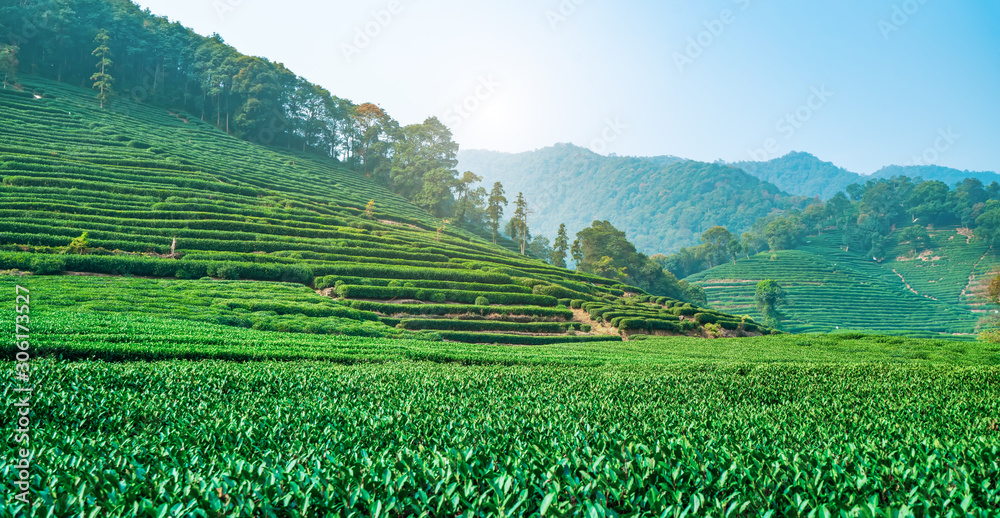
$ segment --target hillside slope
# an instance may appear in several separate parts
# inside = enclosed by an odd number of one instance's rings
[[[809,197],[819,196],[822,200],[827,200],[853,183],[864,182],[863,178],[859,175],[822,160],[808,153],[794,152],[781,157],[764,162],[745,161],[732,164],[759,179],[773,184],[782,190],[794,195]]]
[[[912,178],[921,178],[928,181],[932,180],[941,181],[950,186],[969,178],[977,179],[985,185],[989,185],[994,182],[1000,182],[1000,174],[988,171],[974,171],[962,170],[932,165],[921,165],[919,166],[888,166],[881,169],[872,174],[870,178],[890,178],[894,176],[906,176]]]
[[[38,273],[74,272],[179,279],[276,281],[295,284],[290,291],[262,285],[216,286],[174,282],[152,286],[144,295],[120,300],[101,294],[102,284],[86,279],[67,279],[64,289],[87,294],[123,311],[160,312],[182,318],[191,317],[174,292],[201,291],[206,321],[268,330],[403,337],[438,337],[463,342],[534,343],[620,339],[618,334],[657,330],[685,334],[701,334],[701,322],[692,318],[702,310],[666,298],[620,297],[639,290],[606,279],[564,270],[516,254],[435,219],[397,195],[329,159],[255,145],[231,137],[189,115],[123,101],[115,111],[99,109],[91,91],[32,77],[21,77],[26,90],[0,89],[0,121],[5,129],[0,139],[0,269],[29,270]],[[613,310],[616,316],[634,317],[630,325],[604,329],[600,314]],[[712,319],[734,321],[723,314]],[[365,208],[373,200],[371,215]]]
[[[997,256],[984,240],[971,238],[967,230],[948,226],[930,230],[932,247],[916,256],[909,246],[894,239],[895,247],[880,264],[855,252],[846,252],[840,247],[841,235],[837,231],[809,238],[809,243],[795,250],[765,253],[714,268],[687,278],[705,288],[711,306],[724,311],[755,316],[759,315],[754,303],[755,285],[762,279],[774,279],[787,290],[789,304],[784,311],[787,317],[782,329],[793,332],[828,332],[847,329],[919,337],[940,337],[944,335],[971,338],[983,313],[976,295],[983,276],[1000,263]]]
[[[697,243],[701,234],[713,226],[721,225],[739,233],[748,228],[758,219],[776,210],[803,205],[804,200],[789,196],[774,186],[758,180],[738,169],[722,165],[680,160],[673,157],[640,158],[626,157],[606,157],[572,145],[562,144],[532,152],[510,154],[478,150],[464,151],[459,153],[459,169],[472,171],[484,177],[486,183],[501,181],[509,193],[524,192],[533,214],[530,225],[534,233],[554,237],[560,223],[565,223],[571,233],[586,227],[594,220],[608,220],[617,228],[623,230],[640,251],[647,254],[666,253]]]
[[[864,184],[870,180],[887,179],[896,176],[905,176],[913,179],[920,178],[925,181],[940,181],[950,186],[969,178],[979,179],[984,185],[1000,181],[1000,175],[993,172],[960,171],[956,169],[933,165],[887,166],[869,175],[858,174],[824,161],[809,153],[793,152],[784,156],[764,162],[745,161],[731,164],[759,179],[773,184],[782,190],[794,195],[810,197],[818,196],[823,200],[828,200],[838,192],[843,191],[851,184]]]

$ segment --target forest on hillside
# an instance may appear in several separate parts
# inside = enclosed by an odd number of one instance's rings
[[[461,226],[498,240],[506,199],[501,185],[494,185],[490,192],[476,185],[482,178],[470,172],[460,175],[456,168],[459,145],[453,141],[451,130],[434,116],[419,123],[403,126],[374,102],[356,102],[342,98],[294,73],[284,65],[264,58],[244,55],[226,43],[219,35],[201,36],[178,23],[156,16],[127,0],[49,0],[38,2],[5,3],[0,9],[0,73],[4,87],[19,88],[18,74],[28,74],[94,90],[101,108],[124,113],[133,102],[164,108],[181,119],[197,118],[230,135],[259,144],[327,157],[386,187],[449,224]],[[515,222],[514,237],[522,236],[521,251],[526,253],[523,233]]]
[[[939,226],[962,226],[991,243],[1000,242],[1000,183],[995,182],[985,185],[978,179],[969,178],[951,186],[939,180],[924,181],[901,176],[852,184],[826,201],[811,204],[803,210],[796,210],[759,219],[747,232],[737,233],[720,226],[710,229],[701,236],[701,243],[694,247],[686,247],[673,254],[656,254],[651,258],[679,278],[684,278],[731,260],[766,251],[792,250],[802,244],[807,235],[820,235],[831,228],[842,231],[841,245],[845,251],[855,251],[877,262],[884,260],[891,244],[891,236],[901,242],[909,243],[915,253],[930,246],[928,228]]]
[[[943,182],[950,186],[969,178],[978,180],[987,185],[995,181],[1000,181],[1000,175],[994,172],[980,172],[956,169],[920,162],[921,157],[915,157],[914,162],[909,165],[892,165],[884,167],[869,175],[862,175],[837,166],[832,163],[824,161],[809,153],[793,152],[784,156],[764,162],[746,161],[731,164],[762,180],[773,184],[782,190],[794,195],[809,197],[818,197],[826,201],[838,192],[843,191],[851,184],[863,184],[870,180],[889,179],[896,177],[905,177],[930,181],[934,180]]]
[[[549,236],[555,235],[559,224],[564,223],[573,231],[587,227],[595,220],[607,220],[625,232],[640,251],[651,254],[675,251],[684,246],[696,245],[702,232],[718,224],[742,232],[759,219],[772,213],[807,206],[811,200],[788,195],[772,185],[761,181],[734,167],[678,159],[671,157],[647,158],[603,156],[573,145],[562,144],[532,152],[509,154],[478,150],[462,151],[459,155],[459,167],[476,171],[488,181],[499,181],[511,190],[532,193],[529,203],[536,232]]]
[[[340,97],[294,73],[282,64],[264,58],[244,55],[226,43],[219,35],[201,36],[180,24],[150,13],[127,0],[48,0],[35,2],[7,2],[0,9],[0,66],[7,83],[15,83],[17,73],[26,73],[89,88],[94,83],[97,44],[94,39],[103,31],[107,34],[107,70],[114,95],[108,98],[153,104],[194,115],[228,133],[262,144],[319,152],[370,173],[379,172],[388,150],[387,134],[400,130],[397,123],[373,103],[358,103]]]
[[[862,181],[861,176],[828,162],[824,162],[809,153],[793,152],[779,158],[764,162],[747,161],[731,164],[764,181],[771,183],[784,191],[794,195],[809,197],[819,196],[823,200],[829,199],[848,185]]]

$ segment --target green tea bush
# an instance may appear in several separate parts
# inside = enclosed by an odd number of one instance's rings
[[[387,300],[396,299],[409,299],[426,300],[441,303],[438,299],[442,296],[448,301],[463,304],[474,304],[479,297],[486,295],[479,292],[456,290],[443,290],[412,288],[394,288],[375,286],[344,285],[337,289],[338,295],[345,298],[353,298]],[[487,294],[491,303],[508,305],[513,304],[547,306],[557,306],[557,300],[552,297],[529,294],[496,292]]]
[[[549,285],[535,285],[533,288],[533,293],[541,295],[545,295],[560,298],[572,299],[577,298],[588,297],[588,295],[577,291],[565,288],[561,286]]]
[[[691,307],[688,305],[676,307],[671,308],[672,314],[676,316],[693,316],[699,313],[701,311],[697,308]]]
[[[482,332],[487,331],[560,334],[569,330],[573,324],[553,322],[509,322],[489,320],[425,319],[403,319],[398,323],[401,328],[411,330],[464,331]]]
[[[506,316],[521,316],[551,318],[572,319],[573,313],[569,310],[562,310],[552,307],[522,306],[479,306],[473,305],[399,304],[354,300],[347,301],[350,307],[365,311],[371,311],[386,315],[434,315],[438,316],[467,314],[485,316],[493,315]]]
[[[715,315],[704,313],[696,313],[693,317],[695,322],[702,325],[712,323],[712,324],[716,323],[720,319]]]
[[[604,335],[599,336],[583,335],[569,336],[571,335],[548,336],[511,335],[488,333],[477,333],[453,331],[439,331],[440,336],[446,340],[470,343],[525,345],[547,345],[561,343],[594,342],[622,341],[618,338]]]
[[[65,261],[62,258],[53,256],[36,256],[30,259],[30,266],[29,270],[36,275],[46,275],[60,273],[66,269]]]
[[[400,266],[401,267],[389,267],[372,264],[344,264],[340,265],[327,265],[315,268],[317,275],[333,275],[405,280],[436,280],[492,284],[512,284],[511,276],[490,272],[454,269],[437,269]]]

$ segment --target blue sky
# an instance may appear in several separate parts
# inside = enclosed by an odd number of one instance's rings
[[[1000,170],[1000,0],[853,0],[810,2],[787,0],[672,0],[613,2],[606,0],[365,0],[324,2],[301,0],[139,0],[140,5],[205,34],[216,32],[240,51],[285,63],[293,71],[355,102],[376,102],[404,125],[435,115],[450,125],[462,147],[517,152],[568,141],[604,153],[627,155],[675,155],[706,161],[774,158],[793,150],[810,152],[855,172],[870,173],[888,164],[931,163],[964,170]]]

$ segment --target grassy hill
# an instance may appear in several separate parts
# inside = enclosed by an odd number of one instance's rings
[[[99,109],[90,91],[32,77],[22,77],[25,90],[0,89],[0,177],[0,268],[54,274],[65,272],[170,279],[158,282],[136,281],[121,285],[79,276],[62,281],[59,290],[81,295],[111,292],[100,302],[81,305],[91,309],[123,308],[263,330],[306,333],[435,338],[457,341],[522,344],[620,339],[619,333],[665,332],[701,334],[703,323],[719,321],[733,329],[766,330],[665,298],[645,296],[640,290],[528,259],[439,220],[364,177],[326,158],[255,145],[229,136],[189,115],[119,100],[106,110]],[[604,327],[601,313],[630,318],[623,328],[609,316]],[[241,280],[277,282],[284,285],[218,282]],[[66,248],[86,232],[87,242]]]
[[[702,233],[715,225],[725,226],[734,232],[749,229],[756,220],[778,209],[804,207],[807,200],[790,196],[773,185],[761,181],[734,167],[683,160],[672,157],[637,158],[633,157],[606,157],[568,143],[531,152],[512,154],[478,150],[459,152],[459,169],[472,171],[483,176],[486,183],[501,181],[508,193],[524,192],[533,214],[530,223],[534,233],[554,238],[560,223],[565,223],[571,234],[589,226],[593,220],[607,220],[624,232],[640,251],[649,255],[673,252],[683,246],[696,245]]]
[[[785,311],[787,318],[783,329],[792,332],[829,332],[848,329],[919,337],[948,336],[971,339],[983,312],[976,295],[979,282],[1000,260],[984,240],[971,238],[967,230],[954,227],[942,227],[930,231],[932,247],[916,256],[908,244],[895,243],[895,247],[880,264],[854,251],[848,253],[842,249],[840,232],[832,232],[810,237],[807,244],[795,250],[764,253],[702,272],[686,279],[705,288],[710,305],[722,311],[759,316],[753,301],[756,283],[764,279],[774,279],[787,290],[790,304]],[[903,230],[897,229],[893,237]]]

